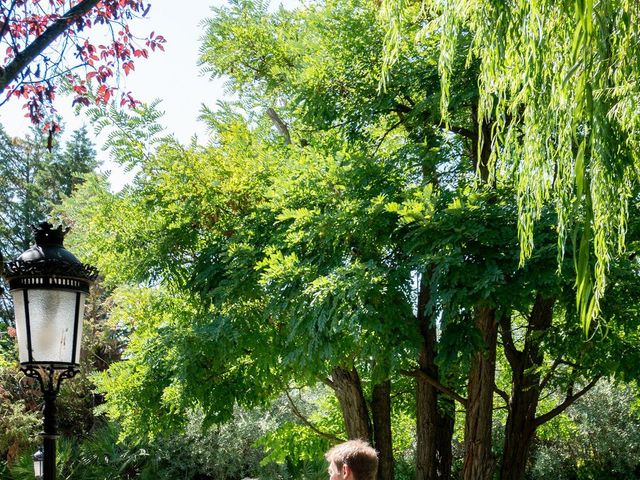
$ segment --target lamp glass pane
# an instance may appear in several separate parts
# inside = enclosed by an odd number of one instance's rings
[[[24,295],[22,290],[20,290],[11,292],[13,297],[17,338],[19,351],[19,359],[21,363],[27,362],[29,361],[26,325],[24,303]]]
[[[80,341],[82,333],[82,323],[85,294],[81,294],[79,313],[78,335],[76,343],[76,356],[73,356],[75,313],[76,315],[76,292],[61,290],[50,290],[28,289],[28,303],[32,349],[34,362],[56,363],[79,363],[80,351]],[[14,300],[18,297],[22,298],[23,292],[17,290],[14,294]],[[21,362],[28,361],[28,352],[25,361],[21,353]],[[22,314],[24,318],[24,305]]]

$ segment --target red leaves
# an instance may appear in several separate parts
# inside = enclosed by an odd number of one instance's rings
[[[27,112],[24,117],[29,117],[33,123],[41,123],[44,118],[44,112],[42,105],[46,104],[51,105],[55,97],[55,88],[50,82],[45,83],[29,84],[24,84],[13,90],[13,96],[22,97],[27,100],[23,107]],[[52,106],[49,111],[55,111]]]
[[[90,100],[85,96],[76,96],[72,102],[72,106],[78,105],[82,105],[86,107],[90,106]]]
[[[61,132],[61,128],[59,124],[56,122],[46,122],[42,127],[42,132],[46,132],[48,131],[53,133],[57,133]]]
[[[97,78],[100,84],[101,82],[102,84],[107,81],[109,78],[113,76],[113,71],[108,67],[103,65],[98,68],[96,79]]]
[[[31,15],[24,20],[28,33],[32,35],[38,36],[42,34],[46,29],[49,24],[57,19],[59,17],[56,15],[51,15],[47,16],[43,15]]]
[[[88,90],[84,81],[79,82],[81,83],[72,86],[73,91],[76,95],[72,103],[73,106],[80,105],[89,106],[90,102],[87,96]]]
[[[118,70],[128,75],[135,71],[135,59],[148,58],[150,51],[164,51],[165,38],[152,32],[148,38],[137,38],[130,30],[128,22],[132,19],[146,16],[151,6],[146,0],[102,0],[86,14],[69,19],[66,29],[57,40],[57,47],[46,51],[35,59],[38,68],[31,69],[28,64],[22,66],[16,79],[5,88],[6,95],[24,99],[27,114],[34,123],[42,121],[46,113],[54,111],[52,104],[56,88],[53,80],[61,76],[67,78],[73,97],[73,105],[89,105],[93,102],[106,103],[113,101],[118,87]],[[82,4],[89,0],[16,0],[12,2],[0,1],[0,23],[7,22],[0,26],[0,51],[5,53],[4,63],[0,63],[0,69],[17,59],[19,54],[57,20],[63,17],[70,8]],[[111,24],[116,36],[103,44],[86,38],[87,32],[98,24]],[[119,101],[121,106],[135,107],[140,104],[129,92],[121,94]],[[64,51],[72,48],[73,58]],[[84,68],[84,73],[78,76],[79,68]],[[74,75],[64,75],[69,71],[74,71]]]
[[[148,51],[145,49],[135,49],[133,53],[136,58],[145,57],[143,58],[148,58]]]
[[[129,62],[124,62],[122,65],[123,70],[126,75],[128,75],[131,71],[135,70],[135,67],[133,61],[127,61]]]
[[[112,95],[115,88],[109,87],[105,84],[101,84],[96,93],[96,104],[100,103],[107,104],[111,98]]]
[[[76,94],[81,95],[86,95],[88,92],[87,88],[84,83],[83,81],[80,85],[74,85],[72,88],[72,89]]]
[[[150,47],[153,52],[157,48],[162,51],[164,51],[164,47],[163,44],[167,42],[166,41],[163,36],[159,35],[155,36],[155,32],[151,32],[146,42],[146,45]]]
[[[96,47],[88,42],[86,39],[82,46],[77,46],[77,52],[76,57],[80,58],[83,61],[89,66],[94,66],[96,62],[101,59],[96,55]]]
[[[127,106],[127,107],[132,109],[136,107],[141,104],[141,102],[135,99],[131,94],[131,92],[127,92],[122,94],[120,104],[121,107]]]

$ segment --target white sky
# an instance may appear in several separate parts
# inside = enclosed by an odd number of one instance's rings
[[[206,127],[197,120],[202,103],[213,108],[218,100],[224,97],[223,80],[212,80],[201,76],[197,63],[201,37],[204,33],[204,28],[201,24],[202,20],[212,16],[210,7],[224,5],[223,0],[194,0],[178,2],[174,0],[152,0],[152,6],[147,19],[136,22],[131,29],[135,35],[144,36],[153,31],[166,37],[165,52],[156,52],[147,59],[136,59],[134,72],[125,78],[123,89],[131,91],[136,99],[147,103],[159,97],[162,101],[159,107],[165,113],[162,122],[167,128],[167,133],[174,134],[179,141],[187,144],[194,134],[204,144],[206,140]],[[12,99],[0,108],[0,122],[10,136],[21,136],[28,130],[29,122],[25,119],[20,99]],[[87,123],[83,116],[77,117],[71,106],[71,98],[58,97],[56,106],[66,126],[66,131],[70,132]],[[105,162],[105,168],[112,172],[111,181],[114,189],[118,190],[128,178],[116,166],[108,163],[106,153],[101,151],[101,139],[97,137],[96,141],[99,158]],[[294,5],[296,0],[287,0],[285,4]]]

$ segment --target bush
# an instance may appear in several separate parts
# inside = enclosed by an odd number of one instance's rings
[[[553,424],[541,431],[537,441],[529,477],[533,479],[565,480],[582,479],[616,480],[637,479],[640,472],[640,417],[636,408],[637,394],[628,386],[621,386],[602,380],[593,390],[567,410],[565,419],[559,418],[560,423],[570,419],[570,434],[561,435],[553,434],[568,428],[553,429]]]

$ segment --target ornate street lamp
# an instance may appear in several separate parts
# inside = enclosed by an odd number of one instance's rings
[[[62,380],[73,377],[79,370],[81,338],[85,298],[91,284],[97,277],[97,269],[83,264],[62,245],[66,231],[60,226],[54,229],[50,223],[44,222],[33,228],[36,244],[19,256],[17,260],[4,265],[4,274],[14,301],[15,322],[21,370],[28,376],[37,379],[44,397],[43,466],[43,480],[55,480],[56,407],[55,402]]]
[[[42,449],[39,448],[33,456],[32,460],[33,460],[34,471],[35,479],[38,480],[42,480],[43,472],[43,454]]]

